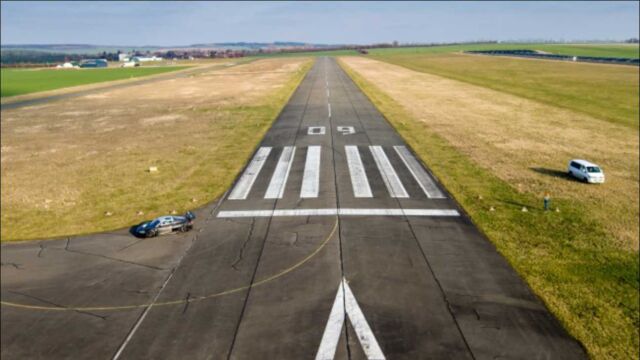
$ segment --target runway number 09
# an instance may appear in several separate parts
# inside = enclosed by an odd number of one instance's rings
[[[323,126],[310,126],[312,127],[308,127],[307,135],[325,135],[326,133],[326,128]],[[337,126],[337,131],[342,134],[345,135],[355,134],[356,132],[353,126]]]

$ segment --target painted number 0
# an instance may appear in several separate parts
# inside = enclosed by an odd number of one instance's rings
[[[319,126],[317,127],[310,127],[309,126],[307,135],[324,135],[326,130],[324,126]]]

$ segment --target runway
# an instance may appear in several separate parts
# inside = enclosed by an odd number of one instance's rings
[[[2,245],[2,358],[179,359],[586,359],[583,348],[572,339],[401,138],[332,58],[319,58],[270,129],[225,197],[199,212],[195,232],[139,241],[124,231],[78,238]]]

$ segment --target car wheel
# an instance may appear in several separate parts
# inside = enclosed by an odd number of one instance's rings
[[[157,230],[153,230],[149,232],[148,237],[156,237],[158,234]]]
[[[183,233],[188,231],[187,227],[185,226],[187,225],[182,225],[179,230],[181,231],[179,232],[183,232]]]

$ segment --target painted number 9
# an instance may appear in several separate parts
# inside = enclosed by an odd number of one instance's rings
[[[336,130],[344,135],[348,135],[356,133],[354,127],[350,126],[338,126]]]

